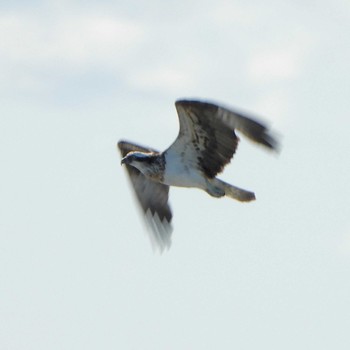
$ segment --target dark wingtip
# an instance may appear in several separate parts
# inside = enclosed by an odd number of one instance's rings
[[[124,140],[119,140],[117,144],[117,147],[121,150],[126,143],[126,141]]]
[[[279,153],[280,151],[280,144],[276,137],[266,133],[262,135],[262,137],[257,141],[260,143],[265,146],[272,151]]]
[[[117,148],[121,151],[123,147],[124,141],[120,141],[122,140],[118,141],[117,146]]]
[[[267,125],[256,120],[252,118],[246,117],[237,113],[236,113],[241,119],[244,124],[243,128],[237,130],[240,131],[253,141],[263,146],[272,151],[279,153],[280,149],[280,144],[278,135],[274,132],[271,131]]]

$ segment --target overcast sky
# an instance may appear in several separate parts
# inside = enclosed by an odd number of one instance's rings
[[[209,349],[350,349],[350,298],[350,161],[349,120],[350,4],[349,0],[315,1],[198,1],[40,0],[28,1],[12,0],[0,4],[0,348],[8,350],[139,349],[146,350]],[[161,255],[153,252],[116,148],[119,139],[126,139],[162,150],[174,140],[179,130],[174,101],[184,97],[195,97],[220,102],[261,117],[281,136],[282,152],[276,156],[242,138],[234,160],[220,178],[256,193],[257,202],[244,204],[228,199],[215,199],[198,190],[172,188],[170,199],[174,214],[174,231],[172,248]]]

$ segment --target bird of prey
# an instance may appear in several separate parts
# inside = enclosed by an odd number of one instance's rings
[[[179,100],[175,102],[180,126],[179,133],[175,141],[165,151],[161,152],[126,141],[117,142],[122,156],[121,164],[125,165],[137,198],[144,213],[149,229],[150,237],[154,247],[158,247],[161,251],[170,247],[172,228],[172,212],[168,202],[170,186],[198,188],[207,192],[210,196],[218,198],[225,196],[244,202],[255,200],[254,193],[229,184],[216,177],[230,161],[236,150],[239,140],[235,133],[236,129],[251,140],[272,150],[277,150],[278,145],[276,140],[264,124],[233,110],[211,103],[194,100]]]

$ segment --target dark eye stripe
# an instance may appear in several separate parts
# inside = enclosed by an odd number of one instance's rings
[[[150,160],[150,158],[146,157],[136,157],[137,160],[141,162],[149,162]]]

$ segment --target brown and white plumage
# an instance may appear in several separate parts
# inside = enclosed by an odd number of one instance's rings
[[[178,136],[174,142],[168,149],[161,153],[154,150],[121,140],[118,145],[122,155],[122,164],[126,164],[129,175],[137,197],[145,214],[151,230],[151,237],[162,250],[170,245],[172,213],[168,204],[169,186],[190,187],[200,188],[214,197],[228,196],[240,201],[250,201],[255,199],[254,193],[239,188],[222,181],[215,177],[230,161],[236,150],[239,140],[235,133],[235,129],[255,142],[273,150],[277,150],[277,143],[265,125],[241,114],[215,104],[206,102],[185,100],[180,100],[175,103],[180,123],[180,128]]]

